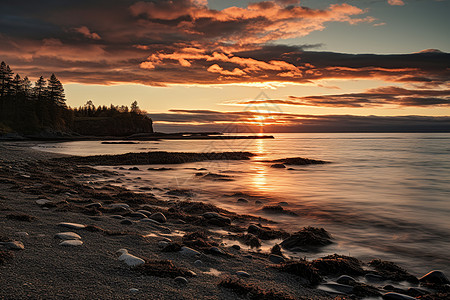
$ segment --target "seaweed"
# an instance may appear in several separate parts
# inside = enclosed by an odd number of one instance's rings
[[[252,284],[246,283],[239,279],[229,278],[224,279],[217,285],[224,288],[231,289],[235,293],[248,299],[255,300],[291,300],[295,299],[291,295],[277,291],[272,289],[270,290],[265,290]]]
[[[319,284],[322,280],[322,278],[319,273],[317,269],[309,262],[305,260],[298,260],[292,261],[285,262],[279,265],[272,266],[282,272],[284,272],[295,275],[307,279],[311,285],[315,285]]]
[[[407,281],[411,283],[419,283],[419,280],[414,276],[409,273],[404,269],[398,266],[392,262],[387,261],[383,261],[379,259],[375,259],[371,261],[370,260],[369,265],[375,268],[375,269],[379,274],[387,279],[394,281]]]
[[[281,245],[284,249],[294,250],[298,249],[303,250],[310,248],[315,248],[327,245],[332,243],[331,236],[326,230],[322,228],[308,227],[304,227],[299,231],[293,234],[282,242]]]
[[[361,262],[357,259],[352,257],[335,254],[311,261],[311,263],[319,272],[322,275],[344,275],[342,274],[351,275],[362,275],[365,273],[362,267]]]
[[[175,278],[179,276],[190,277],[194,276],[193,272],[185,268],[178,267],[170,260],[146,260],[145,263],[134,268],[134,270],[144,275],[154,276],[159,277],[164,277]]]

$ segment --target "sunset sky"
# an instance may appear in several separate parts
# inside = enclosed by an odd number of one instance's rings
[[[119,0],[0,1],[0,59],[8,63],[15,72],[33,79],[55,73],[64,84],[69,106],[79,106],[91,99],[96,105],[129,104],[135,100],[151,115],[160,130],[190,129],[217,130],[230,122],[247,118],[253,111],[274,116],[255,119],[261,123],[276,123],[287,131],[295,131],[303,124],[353,122],[354,126],[376,123],[386,127],[399,122],[424,126],[445,122],[449,127],[450,105],[450,17],[450,0],[321,0],[235,1],[201,0],[141,1]]]

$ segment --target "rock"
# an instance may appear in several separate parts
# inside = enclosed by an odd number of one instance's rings
[[[383,295],[382,294],[382,299],[387,300],[415,300],[417,299],[410,296],[402,294],[391,292],[390,292]]]
[[[112,203],[114,204],[110,204],[106,207],[114,209],[115,208],[123,208],[128,209],[131,207],[128,204],[124,203]]]
[[[86,205],[85,207],[88,208],[93,208],[97,209],[102,207],[102,204],[98,202],[94,203],[91,203]]]
[[[365,279],[370,282],[380,282],[385,280],[385,278],[377,274],[371,273],[369,273],[365,275]]]
[[[188,282],[186,278],[179,276],[175,278],[174,281],[179,284],[187,284]]]
[[[39,199],[35,201],[35,203],[41,206],[48,204],[53,203],[52,201],[45,199]]]
[[[353,292],[353,287],[348,285],[332,283],[325,283],[320,286],[320,287],[324,287],[324,290],[328,290],[337,292],[338,293],[349,294]]]
[[[276,163],[278,164],[273,164],[269,167],[274,168],[285,168],[287,167],[283,164],[280,164]]]
[[[194,266],[195,265],[198,267],[203,267],[204,265],[203,261],[199,260],[197,260],[194,262]]]
[[[61,232],[63,233],[58,233],[55,235],[55,239],[56,238],[64,240],[81,240],[81,236],[73,232]]]
[[[111,218],[122,220],[126,218],[120,215],[110,215]]]
[[[426,274],[419,279],[420,282],[423,282],[437,284],[450,284],[450,282],[449,280],[442,271],[436,270],[434,270]]]
[[[138,167],[132,167],[127,170],[130,170],[136,171],[140,170]]]
[[[231,219],[220,214],[216,212],[206,212],[201,215],[211,224],[214,225],[221,227],[226,226],[231,224]]]
[[[240,198],[236,201],[239,203],[248,203],[248,200],[243,198]]]
[[[185,246],[184,245],[181,249],[180,253],[184,255],[193,256],[201,255],[199,254],[201,253],[191,248]]]
[[[132,293],[135,293],[139,292],[139,289],[135,288],[131,288],[128,290]]]
[[[308,227],[304,227],[304,228],[290,236],[281,243],[282,247],[289,250],[294,250],[296,249],[303,250],[306,248],[310,248],[314,247],[315,248],[327,245],[332,243],[331,236],[326,230],[322,228]]]
[[[168,220],[167,219],[164,214],[160,212],[155,212],[157,213],[152,214],[149,218],[156,221],[160,223],[164,223]]]
[[[62,223],[57,224],[57,226],[65,227],[71,229],[82,229],[86,228],[86,225],[82,224],[72,223],[64,222],[60,222]]]
[[[152,213],[146,210],[142,209],[138,210],[137,211],[137,212],[145,215],[148,217],[149,217],[153,214]]]
[[[430,293],[429,291],[422,289],[414,287],[410,287],[406,292],[409,296],[417,297],[425,295]]]
[[[236,250],[240,250],[242,248],[238,245],[233,245],[230,247]]]
[[[24,237],[26,237],[30,235],[26,232],[17,232],[15,233],[17,236]]]
[[[268,258],[272,263],[279,264],[285,262],[285,259],[282,257],[278,255],[272,254],[270,254]]]
[[[208,249],[208,252],[212,254],[223,255],[227,254],[224,251],[218,247],[212,247]]]
[[[244,271],[237,271],[236,274],[237,275],[241,277],[248,278],[250,277],[250,274]]]
[[[119,258],[117,259],[120,261],[122,261],[128,265],[128,266],[133,267],[141,265],[145,263],[145,262],[143,259],[136,256],[132,255],[128,253],[128,250],[124,249],[119,249],[116,253],[120,254]]]
[[[165,241],[159,241],[158,243],[158,247],[160,248],[164,248],[169,245],[169,243]]]
[[[258,200],[256,200],[255,203],[257,205],[261,205],[264,203],[262,201]]]
[[[132,225],[133,223],[131,220],[125,219],[121,221],[120,224],[127,225]]]
[[[13,241],[9,242],[0,242],[0,245],[3,245],[6,249],[13,250],[24,250],[25,248],[22,242],[18,241]]]
[[[164,241],[170,243],[173,241],[169,238],[165,237],[160,240],[162,241]]]
[[[355,283],[357,281],[352,277],[347,275],[343,275],[339,277],[336,281],[337,283],[342,284],[348,285],[351,284]]]
[[[139,212],[132,212],[128,214],[127,213],[127,217],[138,219],[148,218],[147,217],[146,215]]]
[[[63,246],[80,246],[84,243],[80,240],[66,240],[62,242],[58,245]]]
[[[284,206],[288,206],[289,205],[288,202],[282,201],[283,202],[278,202],[278,205]]]

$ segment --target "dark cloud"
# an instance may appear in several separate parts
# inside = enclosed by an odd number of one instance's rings
[[[340,22],[352,24],[372,21],[365,11],[355,6],[342,3],[322,9],[313,9],[301,6],[298,1],[286,0],[251,3],[246,7],[231,7],[221,10],[213,10],[204,5],[205,1],[184,0],[136,1],[129,0],[113,1],[108,0],[86,1],[37,1],[26,0],[18,2],[0,1],[0,58],[12,66],[15,71],[35,78],[53,71],[66,83],[72,82],[97,84],[136,83],[159,86],[169,84],[214,84],[276,81],[281,82],[307,83],[325,79],[376,79],[388,81],[426,84],[431,87],[448,82],[450,75],[450,54],[434,51],[397,55],[364,55],[311,51],[321,45],[288,46],[272,44],[286,38],[299,37],[324,28],[327,22]]]
[[[450,117],[401,116],[365,116],[343,115],[309,115],[274,113],[268,114],[246,111],[248,112],[221,112],[205,110],[174,110],[169,113],[149,114],[153,119],[156,130],[166,132],[187,131],[207,131],[230,132],[260,132],[261,128],[260,124],[264,124],[264,132],[450,132]],[[267,119],[261,123],[259,116],[263,116]]]
[[[439,89],[430,90],[420,89],[411,90],[398,87],[390,86],[370,89],[362,93],[353,93],[313,96],[305,96],[301,97],[293,96],[289,96],[288,99],[280,100],[258,100],[238,101],[235,103],[248,105],[255,104],[275,104],[301,106],[336,107],[341,107],[358,108],[363,107],[396,106],[402,106],[425,107],[435,106],[450,107],[450,90],[446,89],[443,90]]]

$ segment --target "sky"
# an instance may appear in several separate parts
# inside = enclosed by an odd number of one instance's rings
[[[143,1],[127,0],[114,1],[106,0],[49,0],[37,1],[25,0],[20,2],[0,1],[0,59],[10,65],[14,72],[36,79],[54,72],[64,85],[69,106],[80,106],[91,100],[97,105],[128,105],[135,100],[154,119],[156,129],[161,131],[190,130],[225,130],[235,123],[262,128],[266,131],[285,131],[375,130],[392,131],[450,130],[450,40],[448,36],[450,0],[278,0],[274,1],[164,0]]]

